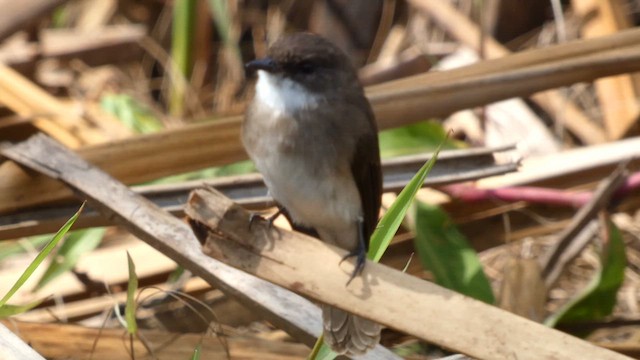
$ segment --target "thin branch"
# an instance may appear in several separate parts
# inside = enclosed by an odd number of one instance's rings
[[[601,182],[588,203],[580,208],[572,220],[571,224],[563,231],[559,234],[554,246],[550,249],[542,256],[540,261],[542,270],[541,274],[548,288],[549,288],[556,282],[563,270],[573,258],[574,259],[588,243],[597,229],[597,221],[596,216],[599,211],[605,208],[609,205],[613,195],[625,181],[627,163],[622,163],[611,175]]]

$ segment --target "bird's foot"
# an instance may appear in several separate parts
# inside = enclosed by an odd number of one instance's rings
[[[341,259],[340,264],[344,261],[352,257],[356,257],[355,267],[353,271],[350,276],[349,280],[347,281],[346,286],[350,284],[352,280],[362,272],[366,263],[366,253],[365,249],[359,246],[355,250],[350,252]]]
[[[364,223],[360,218],[358,221],[358,243],[357,247],[346,255],[341,259],[340,264],[347,259],[354,257],[356,257],[355,267],[348,280],[346,286],[350,284],[352,280],[362,272],[366,263],[367,248],[366,247],[364,235]]]
[[[267,223],[267,228],[270,229],[274,226],[274,221],[283,213],[283,209],[279,205],[276,213],[265,218],[258,213],[253,213],[250,215],[249,222],[249,229],[251,229],[253,225],[256,221],[263,220]]]

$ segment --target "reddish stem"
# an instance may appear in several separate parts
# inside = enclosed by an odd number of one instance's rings
[[[522,186],[520,187],[508,187],[496,189],[480,189],[472,185],[466,184],[452,184],[440,188],[440,190],[446,193],[455,199],[467,202],[473,202],[494,199],[510,202],[525,201],[530,203],[534,203],[552,205],[569,206],[577,208],[582,206],[588,202],[592,196],[592,192],[588,191],[578,191],[576,192],[546,188]],[[613,197],[614,201],[620,199],[626,196],[640,188],[640,172],[636,172],[628,176],[623,185],[617,189]]]

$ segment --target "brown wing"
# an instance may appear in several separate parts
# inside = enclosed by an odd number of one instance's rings
[[[379,150],[377,129],[372,111],[366,99],[363,96],[362,101],[365,102],[366,115],[368,118],[367,125],[370,126],[372,131],[368,131],[361,135],[355,144],[356,148],[351,163],[351,170],[359,192],[363,211],[365,235],[368,250],[368,241],[376,227],[381,204],[382,186],[382,177]]]

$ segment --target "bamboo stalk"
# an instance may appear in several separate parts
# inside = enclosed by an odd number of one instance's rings
[[[447,2],[442,1],[410,0],[409,3],[435,21],[455,38],[479,52],[485,53],[488,58],[497,58],[505,56],[510,53],[508,49],[494,39],[484,33],[481,37],[481,29]],[[545,93],[533,95],[532,100],[537,103],[550,114],[554,114],[557,119],[586,144],[603,143],[606,139],[602,131],[594,124],[574,105],[570,102],[557,90],[551,90]],[[547,53],[539,52],[539,56],[548,55],[548,59],[557,59],[578,50],[574,47],[567,47],[562,51],[555,52],[556,47],[550,47]],[[531,65],[533,61],[542,59],[538,57],[532,57],[525,60]],[[578,51],[588,51],[589,47],[583,47]],[[513,59],[515,64],[517,60],[523,61],[522,57]],[[484,43],[480,44],[478,39],[484,39]],[[612,46],[611,43],[605,46]]]
[[[132,187],[132,191],[145,197],[164,209],[179,217],[183,216],[183,207],[190,191],[203,185],[215,187],[231,198],[249,208],[270,206],[273,202],[259,173],[246,175],[226,177],[205,181],[199,180],[169,185],[148,185]],[[507,151],[513,148],[447,150],[441,152],[437,162],[424,184],[426,186],[436,186],[453,182],[468,181],[517,170],[517,163],[499,164],[494,163],[493,155],[502,151]],[[0,216],[0,240],[54,232],[77,210],[77,204],[69,199],[71,204],[58,205],[55,212],[41,207],[11,215]],[[404,187],[431,155],[425,154],[400,157],[383,161],[384,185],[384,192],[397,191]],[[98,226],[113,225],[113,220],[103,216],[90,207],[85,209],[74,225],[75,229]]]
[[[553,87],[610,75],[640,70],[640,45],[610,48],[615,44],[626,44],[632,39],[640,44],[640,28],[608,37],[557,46],[505,57],[454,70],[415,77],[416,81],[404,80],[391,87],[381,86],[372,87],[369,96],[381,129],[404,125],[470,107],[517,96],[522,96]],[[183,128],[133,138],[79,150],[79,155],[127,184],[146,181],[172,174],[214,166],[218,166],[245,159],[246,155],[239,141],[241,117],[237,116],[213,122],[187,126]],[[0,214],[41,203],[59,200],[71,195],[70,191],[46,178],[28,175],[13,163],[0,164]],[[541,58],[541,54],[555,54],[565,54],[559,57],[549,56],[550,62],[538,61],[529,66],[526,58]],[[21,96],[30,96],[24,92]],[[505,70],[499,70],[503,65]]]
[[[207,254],[230,265],[321,302],[340,308],[427,341],[481,359],[507,359],[518,353],[519,360],[534,359],[575,358],[585,354],[598,359],[625,359],[628,358],[486,304],[382,265],[368,261],[362,274],[354,279],[349,286],[345,286],[353,268],[353,261],[338,267],[347,251],[324,243],[314,238],[280,229],[269,228],[265,223],[248,228],[248,213],[216,191],[203,189],[192,192],[186,210],[187,214],[207,238],[204,249]]]
[[[422,84],[386,92],[379,92],[370,95],[377,116],[388,121],[385,125],[398,126],[407,121],[417,121],[425,118],[425,114],[432,116],[443,116],[451,113],[457,109],[466,108],[486,104],[507,97],[527,96],[541,90],[610,75],[619,72],[631,72],[640,70],[640,46],[631,46],[625,48],[599,52],[574,58],[558,60],[543,64],[529,66],[487,75],[470,76],[438,84],[433,84],[426,81]],[[456,76],[455,69],[449,75]],[[469,89],[481,89],[481,91],[469,91]]]

